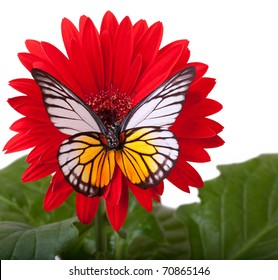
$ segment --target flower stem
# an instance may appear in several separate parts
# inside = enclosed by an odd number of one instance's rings
[[[95,219],[95,233],[96,251],[97,257],[98,259],[102,259],[105,258],[106,250],[106,239],[105,222],[103,218],[104,209],[104,205],[102,200],[101,199],[99,206]]]
[[[116,260],[120,260],[121,258],[120,242],[120,237],[118,233],[117,232],[113,233],[115,234],[115,258]]]

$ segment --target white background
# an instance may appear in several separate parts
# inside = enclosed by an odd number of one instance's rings
[[[277,102],[278,28],[277,3],[273,0],[256,1],[242,0],[225,1],[217,0],[169,0],[165,1],[151,0],[132,1],[128,0],[60,0],[55,1],[25,0],[1,1],[0,8],[0,125],[1,132],[0,143],[1,150],[4,145],[14,134],[9,130],[9,126],[20,117],[6,102],[6,99],[19,94],[8,86],[8,81],[15,78],[24,77],[30,77],[29,73],[21,64],[17,58],[17,53],[27,51],[23,42],[27,39],[33,39],[51,42],[64,51],[60,30],[61,19],[65,16],[77,24],[80,16],[84,14],[91,17],[98,28],[105,11],[110,10],[115,14],[119,21],[127,14],[134,23],[143,17],[150,24],[160,20],[164,26],[163,45],[178,39],[188,39],[190,43],[191,56],[190,61],[204,62],[210,66],[206,76],[217,78],[217,85],[209,96],[223,104],[224,110],[212,117],[226,127],[220,136],[227,142],[223,147],[215,149],[209,151],[212,158],[211,163],[193,165],[206,180],[217,176],[216,165],[243,161],[263,153],[274,153],[278,152],[277,113]],[[191,201],[196,199],[196,191],[189,195],[183,193],[172,186],[167,185],[163,199],[164,204],[172,206]],[[0,159],[0,169],[14,160],[28,152],[6,155],[1,152]]]

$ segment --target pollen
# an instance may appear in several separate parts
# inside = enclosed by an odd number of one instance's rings
[[[106,127],[110,127],[115,124],[120,124],[131,109],[132,107],[132,99],[124,93],[117,90],[116,91],[110,90],[112,91],[100,91],[98,94],[87,96],[86,101],[87,103],[99,117],[103,122]]]

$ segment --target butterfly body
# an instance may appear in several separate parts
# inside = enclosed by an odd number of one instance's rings
[[[108,131],[106,137],[107,148],[110,149],[116,149],[116,150],[120,148],[120,138],[119,140],[120,134],[119,125],[116,123],[115,123],[108,127]]]
[[[187,67],[169,79],[134,107],[125,117],[121,123],[117,121],[107,127],[89,106],[68,88],[47,73],[37,69],[32,69],[32,74],[42,91],[44,103],[50,119],[57,129],[70,136],[60,145],[57,156],[60,168],[67,182],[77,191],[88,197],[100,196],[104,194],[106,188],[110,183],[113,177],[115,168],[120,168],[125,177],[133,184],[145,189],[158,185],[162,180],[166,178],[176,163],[179,155],[179,146],[176,137],[169,129],[182,109],[187,90],[195,75],[195,68]]]

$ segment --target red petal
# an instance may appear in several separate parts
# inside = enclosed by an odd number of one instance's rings
[[[102,51],[103,56],[104,70],[104,75],[105,79],[104,90],[109,90],[111,89],[112,73],[112,49],[111,40],[109,35],[107,31],[106,31],[102,33],[100,38]]]
[[[84,224],[89,224],[94,219],[95,215],[96,215],[100,200],[100,197],[97,197],[89,198],[79,193],[76,193],[76,212],[79,220]]]
[[[214,130],[216,134],[220,133],[223,129],[223,126],[221,125],[217,122],[213,120],[206,118],[205,117],[204,122],[208,127],[209,127]]]
[[[63,174],[60,169],[53,175],[51,182],[52,192],[57,193],[63,192],[67,192],[71,190],[74,190],[72,186],[67,183]]]
[[[53,210],[60,206],[70,195],[73,191],[74,191],[72,187],[68,185],[64,178],[61,174],[61,172],[57,171],[54,175],[51,182],[44,199],[44,209],[48,212]]]
[[[151,189],[147,189],[145,190],[140,188],[128,182],[128,185],[131,191],[143,208],[144,208],[149,212],[153,211],[152,210],[152,201],[153,195],[150,190]]]
[[[9,82],[9,85],[18,91],[22,93],[23,93],[29,97],[37,100],[40,101],[42,100],[42,96],[41,91],[39,87],[33,79],[16,79]]]
[[[208,153],[205,151],[203,147],[195,143],[192,140],[190,141],[179,139],[180,151],[180,155],[183,159],[187,161],[198,162],[208,162],[210,161],[210,157]]]
[[[190,55],[188,48],[189,41],[187,40],[177,40],[165,46],[161,49],[160,49],[158,53],[157,58],[158,59],[166,53],[175,46],[180,46],[182,47],[182,51],[177,61],[171,71],[169,75],[170,77],[177,73],[179,71],[185,68],[186,65]]]
[[[208,138],[199,139],[195,139],[194,141],[202,146],[202,147],[207,148],[213,148],[221,146],[225,143],[222,138],[220,138],[217,134],[216,136]]]
[[[148,28],[148,26],[145,20],[139,20],[138,22],[134,24],[133,28],[134,40],[134,48],[138,47],[137,46],[137,44],[140,40],[142,36],[146,31]]]
[[[74,38],[76,41],[79,41],[79,33],[77,29],[73,23],[69,20],[66,18],[65,17],[62,21],[62,26],[61,24],[62,31],[62,35],[64,43],[67,53],[70,58],[71,54],[72,56],[71,43]]]
[[[187,63],[190,56],[190,52],[185,46],[183,50],[183,51],[180,56],[178,61],[177,61],[175,66],[173,68],[170,74],[170,76],[171,76],[185,68],[186,64]]]
[[[95,93],[98,91],[96,86],[95,79],[88,63],[88,62],[84,56],[84,54],[80,45],[76,40],[72,40],[71,44],[71,48],[74,54],[70,58],[70,62],[74,72],[74,74],[79,85],[81,90],[80,91],[75,94],[77,94],[83,99],[85,99],[86,95],[90,94]]]
[[[164,190],[164,183],[163,180],[160,184],[150,189],[153,191],[153,192],[160,196],[163,194]]]
[[[46,111],[42,102],[43,101],[38,101],[31,98],[27,96],[17,96],[19,97],[15,97],[8,99],[8,103],[19,113],[32,119],[35,119],[44,122],[49,121],[48,115]]]
[[[182,116],[180,115],[174,124],[171,128],[171,129],[178,138],[205,138],[212,137],[216,135],[215,131],[210,128],[204,123],[203,119],[192,119],[186,120],[182,119]]]
[[[82,46],[85,58],[88,64],[93,77],[96,84],[96,86],[99,90],[103,90],[104,84],[104,69],[102,52],[100,43],[100,39],[99,34],[93,23],[88,17],[85,23],[84,28],[82,34]]]
[[[38,126],[42,126],[45,125],[45,122],[43,122],[36,120],[25,117],[22,118],[16,121],[11,125],[10,129],[14,131],[19,132],[25,133],[29,131],[32,127]]]
[[[117,206],[113,206],[113,205],[106,202],[106,208],[107,216],[114,230],[117,231],[121,228],[125,221],[128,209],[128,188],[124,183],[122,186],[122,190],[121,197]]]
[[[57,153],[60,145],[62,141],[58,141],[54,138],[55,139],[51,138],[49,139],[44,139],[48,141],[46,141],[38,145],[31,151],[26,159],[26,160],[28,163],[39,162],[43,163],[44,162],[51,162],[56,160],[57,158]]]
[[[110,204],[114,206],[117,206],[121,197],[122,188],[123,180],[123,175],[121,171],[117,165],[114,172],[113,178],[110,184],[108,192],[102,197]]]
[[[215,114],[221,110],[223,106],[218,102],[214,100],[210,99],[206,99],[201,102],[195,105],[190,107],[190,110],[187,110],[187,115],[190,117],[204,117]]]
[[[200,81],[200,80],[204,75],[207,71],[208,69],[208,65],[204,64],[205,63],[194,62],[192,63],[188,63],[187,65],[188,67],[191,66],[195,67],[196,71],[196,74],[194,79],[190,87],[193,87],[193,85]]]
[[[108,32],[110,36],[111,40],[113,40],[117,29],[118,27],[118,23],[116,17],[109,11],[107,12],[106,12],[103,18],[101,26],[101,32],[99,33],[103,33],[104,31],[108,31]]]
[[[80,34],[83,34],[85,25],[87,24],[85,23],[89,20],[91,20],[90,18],[84,15],[82,15],[79,20],[79,30]]]
[[[138,55],[131,66],[125,78],[121,88],[122,92],[126,93],[130,96],[134,89],[134,88],[136,85],[139,75],[141,71],[142,63],[142,56],[140,55]]]
[[[152,66],[149,67],[144,73],[140,79],[136,88],[136,94],[134,97],[134,103],[136,104],[163,83],[166,79],[174,66],[180,55],[182,51],[183,47],[180,45],[174,46],[157,59]]]
[[[127,76],[131,61],[133,48],[133,40],[132,25],[130,21],[129,17],[125,17],[123,21],[120,24],[117,30],[113,46],[113,75],[112,86],[116,89],[121,89],[122,84],[125,77]]]
[[[42,47],[41,42],[33,40],[26,40],[25,44],[30,53],[31,54],[36,56],[43,60],[48,60],[48,59]]]
[[[43,140],[35,138],[31,135],[29,135],[26,133],[18,133],[18,134],[12,137],[6,144],[3,149],[7,153],[16,152],[31,148],[39,144]]]
[[[34,68],[34,62],[39,61],[47,62],[46,60],[42,60],[42,59],[32,54],[26,53],[20,53],[19,52],[18,57],[21,62],[26,68],[29,72],[30,71]]]
[[[42,42],[42,46],[49,60],[50,64],[52,64],[55,69],[55,72],[48,72],[49,74],[53,76],[70,89],[77,94],[78,92],[81,96],[82,94],[82,90],[81,92],[80,87],[77,82],[76,82],[72,71],[70,65],[68,58],[57,48],[51,44],[50,44],[46,42]]]
[[[158,23],[153,24],[143,35],[138,43],[133,55],[134,59],[138,54],[142,54],[142,65],[143,71],[147,66],[151,65],[157,54],[161,43],[163,31],[163,27],[161,22],[156,22]]]
[[[48,163],[43,163],[39,162],[37,163],[33,163],[27,168],[23,174],[22,179],[23,182],[32,182],[38,180],[47,176],[53,173],[59,169],[58,164],[56,160],[55,161]]]
[[[189,193],[190,191],[188,187],[188,185],[198,188],[204,187],[203,186],[203,182],[201,177],[195,169],[181,157],[179,157],[177,163],[175,167],[167,178],[169,180],[176,186],[182,190]]]
[[[212,90],[216,83],[215,79],[211,78],[203,77],[196,83],[190,86],[190,89],[189,89],[186,101],[186,106],[190,106],[202,101],[204,99],[205,99],[210,92]]]

